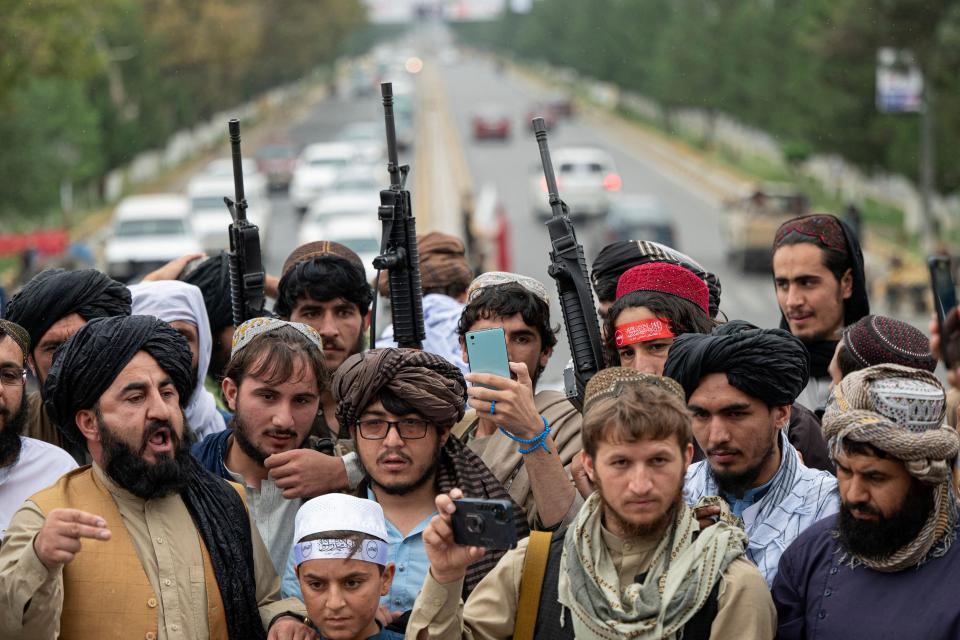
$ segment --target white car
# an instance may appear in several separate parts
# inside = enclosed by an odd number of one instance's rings
[[[213,255],[224,249],[229,249],[229,241],[228,228],[232,220],[223,200],[224,196],[234,199],[234,184],[232,176],[228,177],[208,174],[200,174],[189,181],[186,189],[190,204],[190,218],[195,235],[206,253]],[[247,187],[245,174],[245,196],[248,204],[247,215],[248,220],[259,227],[261,246],[264,245],[271,212],[271,207],[266,190],[266,182],[254,181]]]
[[[126,282],[143,275],[184,254],[201,252],[201,247],[193,233],[189,217],[190,207],[187,198],[174,194],[158,194],[127,197],[122,200],[114,212],[111,231],[105,247],[106,271],[110,277]]]
[[[310,205],[300,227],[298,242],[301,245],[309,242],[332,239],[323,235],[326,231],[328,225],[331,220],[343,218],[350,220],[371,220],[379,223],[377,212],[380,203],[378,192],[361,193],[332,194],[317,200]]]
[[[389,176],[385,165],[354,164],[342,170],[336,177],[329,191],[329,195],[342,195],[351,194],[364,195],[372,193],[378,193],[389,186]]]
[[[367,281],[371,282],[376,275],[376,270],[373,266],[373,259],[380,254],[380,246],[382,231],[382,223],[374,216],[343,216],[330,218],[315,227],[318,239],[337,242],[353,250],[359,256],[365,267]]]
[[[290,186],[290,200],[298,212],[304,212],[309,204],[323,194],[333,183],[338,173],[353,162],[358,156],[357,148],[353,143],[341,142],[312,144],[306,147],[297,160]]]
[[[372,163],[385,160],[386,148],[385,128],[383,122],[369,122],[356,122],[348,124],[342,129],[337,137],[339,141],[347,142],[353,144],[357,150],[358,157],[364,161]]]
[[[622,180],[609,153],[594,147],[560,148],[552,154],[552,158],[560,197],[569,207],[571,215],[597,217],[605,215],[611,207],[612,199],[622,188]],[[541,166],[537,165],[531,176],[531,202],[534,212],[542,218],[551,216],[546,182]]]

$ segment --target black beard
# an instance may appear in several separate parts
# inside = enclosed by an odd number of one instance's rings
[[[189,478],[190,458],[189,445],[178,436],[169,422],[163,421],[150,421],[145,429],[139,450],[135,451],[126,443],[112,433],[97,410],[98,430],[102,448],[103,468],[109,477],[121,487],[141,499],[148,500],[165,496],[182,491],[186,486]],[[167,428],[173,445],[173,455],[159,454],[155,463],[148,462],[142,457],[147,447],[150,436],[160,428]]]
[[[371,485],[383,490],[387,495],[401,496],[406,495],[428,483],[434,480],[439,461],[441,445],[438,439],[435,453],[431,463],[424,471],[419,478],[411,482],[404,484],[396,484],[388,486],[378,483],[366,468],[359,456],[360,465],[364,472],[370,479]]]
[[[766,463],[772,458],[778,449],[777,440],[778,436],[776,434],[770,446],[755,466],[749,468],[738,474],[717,472],[716,470],[711,469],[718,488],[722,493],[732,495],[738,498],[742,498],[748,490],[752,488]]]
[[[934,508],[934,488],[912,479],[912,484],[899,511],[889,517],[885,517],[872,507],[864,503],[851,504],[841,503],[835,535],[840,544],[852,555],[874,559],[881,559],[889,556],[915,539],[922,529]],[[875,521],[856,519],[851,513],[853,509],[876,515],[879,519]]]
[[[239,447],[242,452],[259,466],[264,466],[266,458],[270,455],[255,445],[248,435],[248,430],[244,423],[239,419],[240,411],[240,406],[238,401],[237,408],[237,412],[230,424],[233,430],[233,435],[234,441]],[[306,437],[298,444],[297,448],[303,448],[309,437],[309,432]],[[292,432],[292,430],[285,430],[285,432]]]
[[[22,446],[21,435],[26,422],[28,403],[24,392],[18,410],[11,417],[9,409],[4,409],[2,415],[5,421],[4,427],[0,432],[0,468],[8,466],[17,460]]]

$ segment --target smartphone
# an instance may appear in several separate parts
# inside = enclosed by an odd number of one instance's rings
[[[940,352],[945,365],[950,370],[952,366],[948,359],[947,350],[949,341],[945,327],[947,315],[957,306],[956,288],[951,275],[949,258],[940,256],[930,256],[928,261],[931,277],[931,283],[940,336]]]
[[[509,360],[506,347],[504,330],[500,327],[491,329],[467,332],[465,338],[469,363],[470,371],[474,373],[484,373],[497,375],[503,377],[510,378]]]
[[[454,500],[456,510],[452,516],[452,525],[454,540],[457,544],[468,546],[480,546],[488,549],[505,550],[515,548],[517,544],[517,536],[513,516],[513,503],[507,500],[467,499]]]

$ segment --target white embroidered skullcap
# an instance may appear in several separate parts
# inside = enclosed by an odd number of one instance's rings
[[[498,271],[489,271],[475,278],[468,288],[467,293],[467,303],[472,302],[484,289],[495,286],[512,283],[518,284],[539,299],[548,304],[549,300],[545,286],[539,281],[530,277],[515,273]]]
[[[375,501],[338,493],[331,493],[308,500],[299,508],[295,520],[294,551],[296,565],[311,559],[349,558],[363,560],[383,565],[387,565],[387,531],[382,507]],[[380,540],[365,540],[354,553],[354,544],[348,540],[327,539],[323,538],[305,541],[303,539],[329,531],[351,531],[374,537]]]
[[[231,357],[233,357],[248,345],[256,336],[278,330],[283,327],[290,327],[296,330],[322,350],[322,339],[319,333],[312,327],[305,324],[266,317],[258,317],[246,321],[235,329],[232,342]]]

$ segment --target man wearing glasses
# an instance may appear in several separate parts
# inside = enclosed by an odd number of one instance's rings
[[[389,547],[389,561],[396,565],[396,573],[389,593],[381,599],[381,620],[397,629],[405,624],[404,613],[410,611],[430,566],[421,534],[435,513],[435,496],[456,487],[462,489],[466,498],[509,499],[507,492],[478,457],[458,439],[450,436],[450,428],[463,417],[467,386],[459,369],[440,356],[416,350],[387,348],[373,350],[350,356],[336,372],[332,386],[340,426],[349,430],[367,477],[361,484],[356,495],[379,502],[385,514]],[[469,568],[462,593],[465,598],[503,553],[492,550]],[[519,537],[527,536],[526,516],[521,508],[515,504],[515,520]],[[288,566],[282,593],[299,594]]]
[[[27,402],[24,384],[26,379],[25,358],[29,352],[30,340],[27,331],[15,323],[0,319],[0,543],[2,543],[9,521],[15,512],[28,497],[52,484],[63,474],[77,467],[71,456],[58,447],[35,439],[21,436],[27,417]]]

